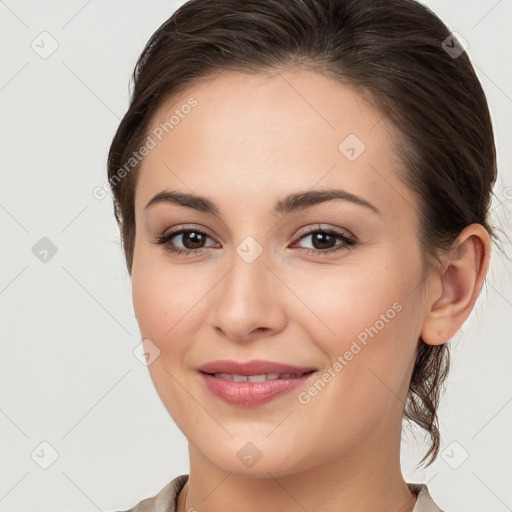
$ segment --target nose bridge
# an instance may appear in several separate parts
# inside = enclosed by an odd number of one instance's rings
[[[266,267],[271,263],[265,250],[253,237],[247,237],[234,248],[231,260],[231,267],[220,284],[210,318],[210,322],[213,327],[219,328],[229,337],[236,339],[244,339],[253,331],[260,328],[275,329],[281,329],[285,316],[276,291],[275,275]]]
[[[257,232],[260,234],[254,236],[247,234],[247,229],[244,233],[240,233],[243,237],[238,243],[232,247],[232,252],[230,255],[231,269],[226,277],[227,279],[226,287],[230,289],[234,296],[242,297],[247,294],[256,299],[257,293],[261,292],[265,285],[269,272],[267,265],[271,265],[268,247],[264,248],[265,242],[263,232]],[[243,300],[247,300],[246,296]]]
[[[227,276],[226,282],[222,292],[225,297],[228,301],[235,301],[230,307],[245,310],[250,308],[255,311],[255,309],[264,304],[264,297],[268,292],[267,288],[268,284],[269,271],[267,267],[268,260],[262,246],[251,237],[249,240],[245,239],[236,247],[232,257],[231,269]]]

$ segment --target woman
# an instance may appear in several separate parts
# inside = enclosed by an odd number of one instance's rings
[[[185,4],[152,35],[136,66],[131,104],[112,142],[108,163],[109,180],[133,289],[133,301],[150,373],[159,397],[189,442],[190,474],[176,477],[154,497],[141,501],[131,512],[284,510],[289,511],[439,511],[425,484],[405,483],[399,466],[402,420],[420,425],[430,437],[430,448],[421,462],[435,460],[440,447],[437,413],[441,389],[449,368],[449,340],[458,332],[473,308],[488,269],[493,231],[487,216],[497,168],[492,126],[484,93],[461,43],[429,9],[412,0],[193,0]]]

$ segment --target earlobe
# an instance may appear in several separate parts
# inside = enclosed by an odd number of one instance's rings
[[[455,242],[452,250],[445,256],[443,266],[431,277],[435,282],[427,296],[427,310],[421,333],[421,337],[424,342],[431,345],[439,345],[445,343],[455,336],[471,312],[476,301],[488,269],[490,254],[490,237],[486,229],[481,224],[471,224],[462,231]]]

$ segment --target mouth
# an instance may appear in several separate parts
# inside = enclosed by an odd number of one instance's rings
[[[224,403],[239,407],[253,407],[265,404],[278,398],[284,400],[286,396],[290,397],[291,391],[302,385],[306,385],[313,377],[317,373],[317,369],[295,367],[274,363],[245,363],[246,370],[239,369],[243,364],[223,361],[222,366],[224,371],[219,371],[219,362],[214,364],[215,368],[199,369],[199,374],[208,392],[215,398]],[[269,371],[275,370],[277,365],[281,371]]]
[[[200,372],[204,374],[212,376],[212,377],[236,382],[258,382],[273,381],[283,379],[298,379],[315,371],[314,369],[306,372],[294,373],[266,373],[253,375],[222,373],[214,373]]]
[[[283,363],[265,360],[259,360],[241,361],[224,359],[226,360],[221,360],[211,361],[197,368],[198,371],[212,375],[232,375],[235,377],[258,377],[265,376],[265,380],[273,380],[277,379],[282,375],[286,375],[286,378],[292,378],[318,369],[310,366],[299,366]]]

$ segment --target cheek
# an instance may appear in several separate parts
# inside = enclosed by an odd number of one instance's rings
[[[179,428],[183,429],[182,416],[175,411],[190,410],[190,397],[183,389],[182,366],[191,339],[194,305],[204,293],[199,293],[197,281],[192,276],[187,279],[180,277],[179,270],[170,273],[169,269],[160,271],[156,266],[147,266],[135,268],[132,274],[132,299],[139,327],[141,339],[150,339],[159,350],[159,356],[147,367],[157,394]],[[188,415],[198,414],[193,409]]]
[[[166,345],[173,344],[174,349],[178,348],[174,343],[180,339],[180,334],[193,316],[194,309],[200,299],[205,293],[205,282],[197,278],[197,274],[186,269],[178,268],[171,269],[152,265],[144,265],[134,269],[132,276],[132,296],[133,304],[142,337],[151,339],[162,351],[166,351]]]
[[[406,380],[415,355],[421,320],[420,309],[415,301],[417,297],[410,292],[419,278],[419,267],[409,264],[403,264],[389,252],[387,259],[381,255],[373,264],[353,265],[328,276],[307,277],[302,280],[299,293],[306,297],[308,306],[315,316],[307,315],[308,320],[300,320],[309,337],[316,342],[332,363],[339,362],[335,388],[351,403],[350,407],[363,407],[371,399],[383,398],[382,405],[392,399],[394,393],[403,394]]]
[[[326,332],[325,338],[331,348],[342,349],[348,343],[357,338],[362,343],[371,336],[369,332],[383,336],[397,327],[397,318],[405,316],[400,312],[411,288],[407,283],[414,280],[404,271],[400,273],[386,267],[381,259],[373,265],[351,265],[332,272],[328,272],[304,274],[297,288],[297,295],[303,297],[312,314],[307,317],[311,326],[316,321],[321,329]]]
[[[132,273],[132,298],[142,339],[149,339],[159,349],[159,356],[147,367],[157,392],[169,411],[186,410],[190,407],[189,396],[183,389],[184,377],[189,371],[187,355],[190,351],[192,342],[199,337],[199,331],[204,328],[208,305],[207,293],[219,278],[217,273],[210,280],[210,273],[200,273],[190,265],[172,267],[165,265],[141,265]]]
[[[155,344],[160,345],[160,341],[171,326],[167,311],[172,305],[165,300],[161,284],[151,273],[137,270],[132,273],[132,300],[142,339],[148,338],[152,340]]]

